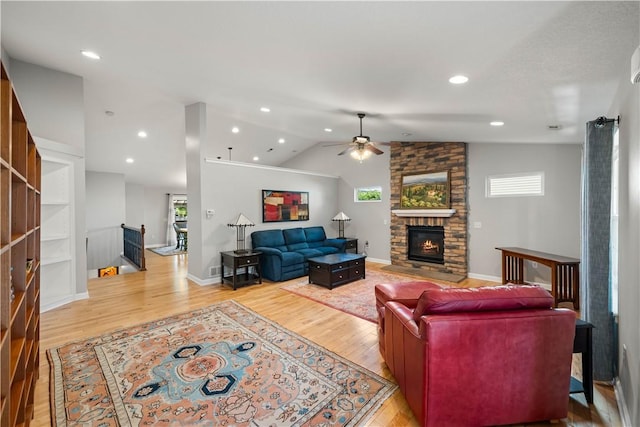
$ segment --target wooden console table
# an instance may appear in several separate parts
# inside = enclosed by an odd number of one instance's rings
[[[575,310],[579,310],[579,268],[580,260],[576,259],[532,250],[515,247],[499,247],[495,249],[502,251],[502,280],[503,284],[507,283],[524,284],[524,260],[533,261],[547,266],[551,268],[551,292],[554,298],[555,307],[562,302],[571,302]]]

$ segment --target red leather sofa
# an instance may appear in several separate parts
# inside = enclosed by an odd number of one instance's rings
[[[521,423],[566,418],[568,410],[572,352],[575,329],[575,313],[567,309],[553,309],[553,297],[539,286],[511,285],[477,288],[444,288],[428,281],[377,285],[375,290],[379,319],[379,340],[381,353],[419,423],[424,426],[482,426]]]

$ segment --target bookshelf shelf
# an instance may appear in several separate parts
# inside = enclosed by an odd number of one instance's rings
[[[40,244],[41,159],[4,66],[0,64],[0,288],[0,426],[29,425],[32,419],[36,381],[39,375],[40,279]]]

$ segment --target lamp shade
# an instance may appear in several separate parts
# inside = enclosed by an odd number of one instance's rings
[[[232,227],[236,228],[237,234],[237,249],[234,251],[239,254],[247,253],[249,251],[245,249],[245,231],[246,227],[255,225],[254,223],[241,213],[233,223],[227,223],[228,227]]]
[[[241,213],[240,213],[235,222],[231,223],[228,224],[229,227],[255,226],[255,224],[245,216]]]
[[[333,217],[332,221],[350,221],[350,218],[342,211]]]

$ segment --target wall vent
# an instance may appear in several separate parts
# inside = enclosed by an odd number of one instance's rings
[[[221,266],[213,266],[215,267],[210,267],[210,277],[212,277],[219,276],[221,271]]]

